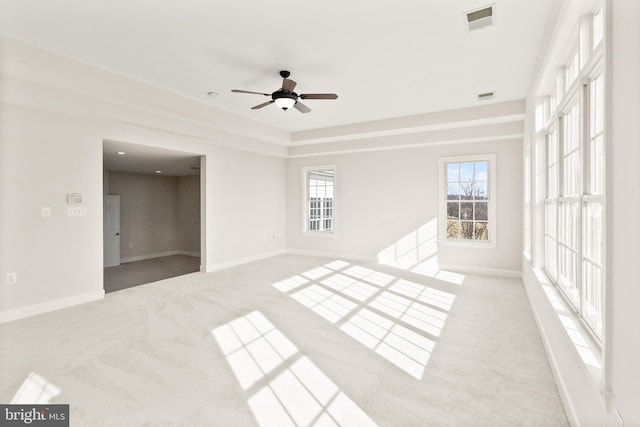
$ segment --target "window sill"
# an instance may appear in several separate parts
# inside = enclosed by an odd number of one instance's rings
[[[605,407],[608,404],[606,400],[607,396],[602,388],[603,374],[603,363],[601,351],[601,347],[596,343],[591,333],[589,332],[581,319],[562,295],[560,291],[549,279],[546,273],[542,269],[532,268],[534,274],[538,284],[544,293],[564,332],[567,340],[575,352],[575,356],[589,379],[595,391],[599,394],[601,401]]]
[[[335,231],[331,232],[313,231],[306,231],[302,232],[302,237],[309,237],[330,238],[335,238],[338,236],[337,235]]]
[[[438,240],[438,245],[445,247],[454,247],[473,248],[490,249],[494,249],[498,246],[495,241],[488,241],[466,240]]]

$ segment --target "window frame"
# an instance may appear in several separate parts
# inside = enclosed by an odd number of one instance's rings
[[[305,166],[301,168],[302,194],[301,200],[302,236],[319,237],[337,237],[337,168],[335,164],[326,165]],[[333,174],[333,194],[331,210],[332,210],[332,215],[330,219],[332,222],[332,230],[313,230],[308,227],[311,219],[309,201],[309,173],[316,171],[324,171],[326,170],[332,170]],[[325,211],[324,207],[320,207],[321,213]],[[326,220],[326,218],[321,218],[321,220]]]
[[[443,157],[439,159],[439,172],[438,233],[438,243],[445,246],[473,247],[482,248],[496,248],[497,244],[496,238],[497,234],[496,229],[497,224],[496,217],[497,196],[496,187],[496,153],[485,154],[458,156]],[[488,240],[483,240],[452,238],[447,237],[447,224],[448,182],[446,165],[453,163],[484,162],[488,162],[488,181],[487,214]]]
[[[593,48],[587,61],[581,68],[577,78],[565,95],[558,103],[556,111],[548,117],[544,127],[546,140],[553,131],[557,132],[557,160],[559,167],[557,172],[558,194],[554,197],[549,194],[549,177],[545,175],[545,210],[548,203],[555,201],[555,225],[556,231],[555,270],[547,264],[548,250],[545,239],[544,258],[544,268],[545,272],[598,347],[602,346],[604,331],[606,285],[605,281],[606,267],[606,217],[606,206],[604,158],[600,159],[602,166],[600,177],[604,180],[598,184],[599,193],[593,194],[593,183],[594,165],[591,150],[595,140],[601,137],[604,144],[605,127],[594,133],[591,127],[594,113],[592,101],[592,85],[599,79],[604,86],[603,43],[599,43],[597,47]],[[563,225],[561,215],[562,204],[576,206],[575,223],[570,237],[575,240],[575,259],[573,275],[574,283],[567,287],[561,273],[561,237]],[[579,155],[576,194],[567,194],[564,155],[566,153],[566,122],[571,111],[577,105],[578,122],[578,149]],[[589,233],[593,224],[600,227],[600,235],[596,237],[596,243],[601,242],[603,246],[597,249],[599,259],[590,256],[592,249],[585,247],[594,235]],[[588,223],[589,205],[601,205],[600,212]],[[549,167],[548,145],[545,141],[545,168]],[[593,298],[601,311],[593,310]],[[544,230],[548,229],[546,212],[544,219]],[[603,85],[599,94],[602,97],[606,89]],[[606,152],[606,147],[602,147],[602,157]],[[605,120],[603,111],[599,111],[602,115],[601,120]],[[597,314],[590,316],[590,311]],[[593,284],[593,280],[599,281]]]

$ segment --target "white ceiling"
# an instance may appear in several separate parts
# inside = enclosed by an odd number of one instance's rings
[[[332,0],[312,1],[290,0],[120,0],[97,1],[77,0],[0,0],[0,32],[5,35],[132,78],[291,132],[481,105],[476,96],[480,92],[495,91],[495,99],[487,102],[501,102],[525,97],[552,0]],[[291,70],[291,79],[298,81],[297,92],[336,92],[340,97],[337,101],[309,100],[304,102],[314,111],[304,115],[293,109],[285,112],[272,105],[260,110],[249,109],[267,99],[257,95],[231,94],[231,88],[271,93],[282,84],[277,72],[282,69]],[[494,2],[497,25],[471,32],[465,28],[464,13]],[[219,97],[207,97],[209,91],[219,92]]]
[[[160,148],[116,141],[105,140],[103,143],[103,167],[105,170],[171,176],[200,175],[200,157],[193,154]],[[116,154],[123,151],[124,155]]]

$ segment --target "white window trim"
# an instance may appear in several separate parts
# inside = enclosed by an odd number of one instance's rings
[[[496,229],[497,225],[496,220],[497,193],[496,190],[496,154],[480,154],[475,155],[444,157],[439,159],[439,173],[438,228],[438,244],[444,246],[475,248],[497,248],[496,235],[497,237]],[[447,183],[445,167],[446,163],[456,163],[469,162],[472,161],[489,161],[489,178],[488,218],[489,236],[487,241],[457,239],[450,239],[446,238],[447,209],[446,205],[447,189]]]
[[[301,232],[303,236],[314,237],[328,237],[333,238],[337,237],[337,176],[337,168],[335,164],[326,165],[306,166],[301,168],[301,181],[302,187],[301,208],[302,228]],[[307,199],[308,195],[307,176],[309,171],[320,170],[326,170],[329,169],[333,170],[333,202],[332,206],[333,216],[333,231],[314,231],[308,229],[309,217],[308,219]]]

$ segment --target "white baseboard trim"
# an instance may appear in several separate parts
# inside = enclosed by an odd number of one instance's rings
[[[227,261],[211,264],[206,265],[205,272],[209,273],[212,272],[232,267],[244,264],[251,262],[273,257],[287,253],[286,249],[277,250],[254,255],[247,257],[239,258]]]
[[[151,259],[168,256],[178,255],[182,255],[196,257],[200,257],[200,253],[196,252],[182,251],[174,250],[172,251],[168,251],[159,253],[149,254],[139,256],[124,258],[120,259],[120,263],[125,263],[146,260]]]
[[[103,289],[97,291],[81,294],[27,306],[5,311],[0,313],[0,323],[4,323],[32,316],[58,310],[85,303],[103,299],[105,295],[105,293]]]
[[[496,276],[500,277],[522,279],[522,271],[478,267],[463,266],[447,265],[439,264],[439,268],[442,270],[464,273],[469,274],[483,275]]]
[[[522,274],[520,271],[488,268],[464,266],[444,265],[440,264],[438,267],[440,270],[444,270],[469,274],[486,275],[510,278],[522,279]],[[341,259],[372,263],[379,263],[378,258],[373,256],[358,255],[352,254],[345,254],[320,251],[314,251],[290,248],[286,250],[288,254],[320,257],[327,258]]]
[[[320,257],[327,258],[341,259],[357,261],[366,262],[377,263],[378,261],[376,257],[359,255],[338,253],[318,251],[313,251],[298,249],[289,248],[286,251],[287,254],[299,255]]]

